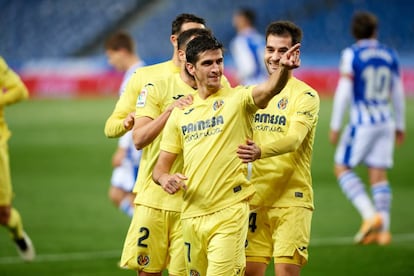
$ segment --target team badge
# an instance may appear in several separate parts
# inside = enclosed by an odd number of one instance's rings
[[[138,265],[143,266],[145,266],[149,264],[149,257],[146,255],[140,255],[137,257],[137,261]]]
[[[144,107],[145,105],[148,92],[145,87],[140,93],[137,99],[136,106],[137,107]]]
[[[200,276],[200,273],[198,271],[191,269],[189,275],[192,276]]]
[[[282,98],[278,103],[277,105],[278,109],[283,110],[285,109],[288,103],[288,99],[286,98]]]
[[[214,102],[213,106],[213,110],[215,111],[219,109],[224,105],[224,101],[222,100],[218,100]]]

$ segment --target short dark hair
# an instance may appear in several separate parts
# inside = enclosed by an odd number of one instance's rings
[[[292,46],[296,44],[301,42],[302,38],[302,31],[300,27],[299,27],[294,23],[290,21],[276,21],[271,23],[267,26],[266,33],[266,42],[270,34],[271,35],[284,36],[289,35],[292,39]]]
[[[245,7],[240,7],[236,12],[236,14],[242,15],[244,17],[249,21],[250,25],[255,25],[256,18],[256,14],[255,11],[249,8]]]
[[[205,21],[204,19],[193,14],[183,13],[179,15],[178,15],[172,23],[171,33],[172,35],[176,35],[180,33],[181,31],[182,25],[185,23],[194,22],[192,23],[197,23],[205,25]]]
[[[219,49],[223,50],[223,44],[216,39],[213,35],[202,35],[204,36],[199,36],[194,38],[190,41],[188,42],[186,50],[186,58],[188,63],[195,64],[198,60],[198,58],[199,54],[210,50],[215,50]]]
[[[189,29],[183,32],[178,36],[177,43],[177,48],[183,50],[185,50],[184,47],[192,37],[195,37],[203,35],[212,35],[212,34],[211,30],[208,29],[192,28],[193,29]]]
[[[106,40],[104,46],[106,50],[117,50],[124,49],[128,51],[130,53],[134,53],[135,49],[135,44],[133,38],[127,33],[123,31],[119,31],[110,35]]]
[[[351,32],[355,39],[360,40],[358,39],[363,39],[372,38],[374,35],[378,27],[378,20],[376,16],[372,13],[364,11],[358,11],[354,13],[351,26]]]

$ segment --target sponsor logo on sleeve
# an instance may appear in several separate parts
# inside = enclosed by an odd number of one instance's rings
[[[137,107],[144,107],[145,105],[148,93],[148,92],[145,87],[140,93],[137,99],[136,106]]]

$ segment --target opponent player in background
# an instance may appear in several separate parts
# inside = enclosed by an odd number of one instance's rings
[[[205,28],[205,20],[195,15],[183,13],[177,16],[172,23],[170,41],[173,47],[173,54],[171,60],[166,61],[161,63],[141,68],[135,72],[127,86],[125,93],[122,94],[117,103],[112,113],[105,123],[105,135],[110,138],[120,137],[121,136],[133,128],[135,113],[135,106],[137,99],[145,84],[152,80],[167,77],[174,73],[178,73],[180,71],[177,44],[177,39],[180,33],[191,28]]]
[[[289,69],[299,66],[299,44],[292,47],[280,60],[280,65],[267,81],[256,86],[231,88],[220,83],[224,68],[222,44],[211,36],[200,36],[193,39],[188,43],[186,53],[186,68],[190,74],[194,76],[197,84],[197,92],[191,105],[182,109],[174,109],[166,124],[161,143],[161,151],[153,172],[153,179],[170,194],[180,192],[183,188],[182,220],[183,236],[186,252],[187,275],[244,275],[246,259],[244,249],[248,223],[248,200],[254,193],[254,188],[247,179],[247,166],[236,157],[237,146],[252,135],[252,117],[259,108],[264,108],[273,96],[279,93],[287,82]],[[179,154],[183,154],[184,166],[181,172],[171,172],[172,165]]]
[[[119,139],[117,148],[112,158],[112,165],[114,168],[111,179],[111,185],[109,191],[109,197],[114,204],[123,212],[132,217],[134,206],[133,201],[135,197],[132,192],[135,184],[141,157],[141,151],[136,150],[132,138],[132,132],[127,132]],[[119,91],[119,97],[125,92],[127,83],[135,71],[139,68],[145,65],[145,63],[136,52],[134,40],[130,35],[122,31],[118,31],[107,38],[104,45],[107,58],[109,63],[120,72],[125,72]]]
[[[274,261],[274,271],[277,276],[290,276],[299,275],[302,267],[307,263],[312,214],[314,209],[311,170],[311,160],[320,104],[318,93],[311,87],[302,81],[296,78],[289,71],[289,79],[283,90],[271,100],[266,108],[256,112],[254,119],[253,140],[249,139],[245,145],[240,145],[237,154],[244,163],[252,162],[252,169],[251,182],[256,189],[256,193],[250,201],[250,213],[246,249],[247,266],[246,271],[246,276],[264,276],[266,268],[272,257]],[[277,21],[270,23],[266,30],[266,47],[264,53],[264,62],[270,75],[277,72],[282,55],[302,39],[302,30],[291,21]]]
[[[166,194],[161,187],[155,184],[152,179],[152,171],[158,156],[162,130],[174,107],[180,107],[190,104],[192,98],[186,96],[197,93],[194,88],[196,84],[194,78],[185,71],[185,48],[189,40],[199,35],[212,35],[207,29],[194,28],[184,31],[178,37],[177,44],[181,67],[180,73],[173,74],[166,78],[153,81],[145,85],[137,101],[137,109],[133,133],[134,141],[137,147],[142,149],[142,160],[136,189],[137,195],[135,212],[126,239],[120,265],[141,271],[141,275],[148,272],[161,274],[168,264],[168,271],[170,275],[185,275],[184,244],[182,239],[181,218],[182,192],[172,195]],[[180,171],[182,167],[182,159],[180,158],[174,164],[173,171]],[[143,262],[144,256],[148,258],[149,262]]]
[[[8,149],[8,139],[10,138],[11,134],[5,121],[4,114],[4,108],[7,106],[18,102],[27,99],[29,95],[26,87],[17,74],[10,68],[8,66],[4,59],[0,55],[0,224],[8,229],[13,240],[21,257],[25,261],[33,261],[35,257],[35,250],[31,240],[24,230],[22,220],[20,214],[12,205],[13,195],[14,197],[11,181],[10,167]]]
[[[365,244],[376,242],[381,245],[388,245],[391,241],[390,226],[390,214],[392,194],[390,184],[387,175],[387,170],[393,166],[394,143],[402,144],[405,134],[405,103],[398,58],[395,51],[377,41],[378,27],[378,20],[374,14],[367,12],[358,12],[353,15],[351,30],[356,42],[342,52],[340,67],[340,77],[335,94],[329,137],[332,144],[337,145],[335,156],[335,174],[342,190],[361,215],[363,222],[361,228],[353,240],[357,243]],[[352,169],[361,163],[368,167],[369,180],[371,187],[372,199],[367,193],[363,182]],[[350,116],[348,124],[344,130],[338,144],[342,120],[349,103],[350,105]]]
[[[237,70],[237,76],[240,83],[244,85],[257,84],[267,79],[266,69],[263,63],[263,49],[265,45],[265,39],[263,35],[257,31],[254,25],[256,17],[255,13],[252,9],[246,8],[240,8],[235,11],[233,15],[233,25],[237,32],[237,34],[230,43],[230,51]]]

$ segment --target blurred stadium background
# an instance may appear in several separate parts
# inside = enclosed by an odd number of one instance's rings
[[[60,97],[67,97],[92,94],[102,95],[115,94],[122,76],[114,71],[106,64],[103,47],[103,41],[110,32],[120,29],[130,31],[138,45],[138,52],[145,61],[150,64],[169,59],[172,53],[169,37],[171,28],[171,22],[177,14],[184,12],[194,13],[206,19],[208,25],[227,48],[230,40],[236,34],[231,23],[233,11],[240,6],[251,7],[257,12],[257,28],[263,32],[268,23],[274,20],[289,19],[300,25],[304,31],[302,54],[302,67],[296,73],[322,93],[331,93],[337,81],[337,67],[341,50],[353,42],[349,29],[349,23],[353,12],[360,9],[369,10],[377,14],[380,21],[380,40],[390,45],[399,51],[404,72],[404,82],[409,93],[414,92],[414,21],[411,14],[414,7],[414,2],[409,0],[327,0],[240,0],[236,1],[224,0],[193,1],[183,0],[75,0],[69,1],[57,0],[0,0],[0,53],[22,76],[33,96]],[[233,70],[231,57],[228,53],[225,58],[226,74],[233,81]]]

